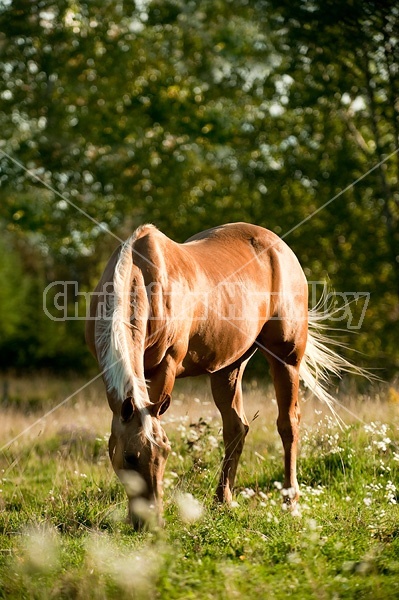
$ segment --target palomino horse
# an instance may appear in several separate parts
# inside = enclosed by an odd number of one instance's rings
[[[124,483],[131,502],[139,492],[126,484],[126,474],[137,472],[144,481],[140,494],[157,507],[158,515],[162,512],[162,480],[170,446],[159,417],[169,408],[175,378],[209,373],[214,400],[222,416],[225,453],[216,495],[218,501],[230,503],[237,467],[249,426],[244,410],[241,385],[245,365],[258,348],[270,365],[278,406],[277,427],[283,443],[285,472],[284,488],[291,490],[291,502],[295,502],[299,493],[296,465],[299,420],[298,389],[300,377],[318,397],[328,402],[332,399],[318,381],[326,378],[326,370],[334,371],[349,364],[324,345],[324,337],[307,328],[313,325],[312,312],[308,313],[308,291],[306,278],[295,255],[281,239],[267,229],[244,223],[223,225],[197,234],[182,244],[175,243],[150,224],[142,226],[111,256],[93,297],[86,329],[86,341],[102,369],[109,404],[113,414],[109,453],[114,470]],[[134,519],[130,501],[130,518]]]

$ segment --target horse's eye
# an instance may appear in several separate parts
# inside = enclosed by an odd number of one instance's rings
[[[128,467],[133,469],[137,469],[139,464],[139,459],[137,455],[133,454],[125,454],[124,456],[124,460]]]

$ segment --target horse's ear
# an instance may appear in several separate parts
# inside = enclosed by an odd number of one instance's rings
[[[169,394],[165,394],[161,399],[161,400],[151,406],[149,410],[150,410],[151,415],[158,418],[163,414],[164,414],[169,407],[170,405],[171,400],[171,396]]]
[[[123,402],[121,408],[121,420],[126,423],[127,422],[131,419],[134,413],[134,407],[132,399],[132,397],[127,397]]]
[[[157,415],[158,417],[161,416],[169,408],[171,401],[171,396],[168,394],[162,399],[161,404]]]

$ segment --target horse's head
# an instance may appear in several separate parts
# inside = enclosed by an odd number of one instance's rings
[[[132,398],[126,398],[118,411],[114,411],[111,434],[109,442],[109,454],[114,469],[124,486],[129,499],[129,518],[133,525],[139,528],[154,515],[160,520],[162,511],[163,483],[163,478],[166,462],[170,449],[169,441],[160,423],[160,416],[168,409],[171,397],[167,396],[157,403],[148,405],[146,410],[135,408]]]

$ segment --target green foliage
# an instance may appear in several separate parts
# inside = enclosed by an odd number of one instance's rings
[[[1,345],[4,346],[16,335],[19,328],[23,326],[24,317],[23,308],[28,299],[30,284],[29,279],[25,278],[22,264],[18,255],[12,248],[7,247],[7,239],[5,238],[0,241],[0,253],[1,257],[0,268],[0,302],[2,309],[0,316]],[[18,307],[23,310],[15,310]]]
[[[1,185],[0,227],[34,250],[42,267],[34,273],[38,288],[56,279],[78,280],[85,289],[90,289],[116,242],[106,231],[123,238],[139,224],[150,220],[179,242],[198,231],[223,222],[241,220],[257,223],[283,235],[297,254],[310,280],[330,279],[336,291],[369,292],[372,298],[361,331],[350,343],[370,357],[364,361],[392,375],[398,367],[399,221],[398,197],[399,157],[394,155],[379,168],[374,167],[396,149],[398,141],[398,19],[396,3],[373,0],[351,2],[267,2],[153,1],[146,3],[115,0],[84,2],[11,0],[0,7],[1,55],[0,123],[4,141],[0,151]],[[55,340],[86,367],[86,360],[78,346],[82,338],[76,324],[55,328],[43,320],[42,338]],[[44,340],[36,338],[18,364],[26,366]],[[41,350],[49,366],[57,367],[56,348]],[[23,253],[18,260],[24,273],[30,273],[30,265]],[[8,322],[24,337],[20,320]],[[335,200],[317,213],[318,208],[336,196]]]

